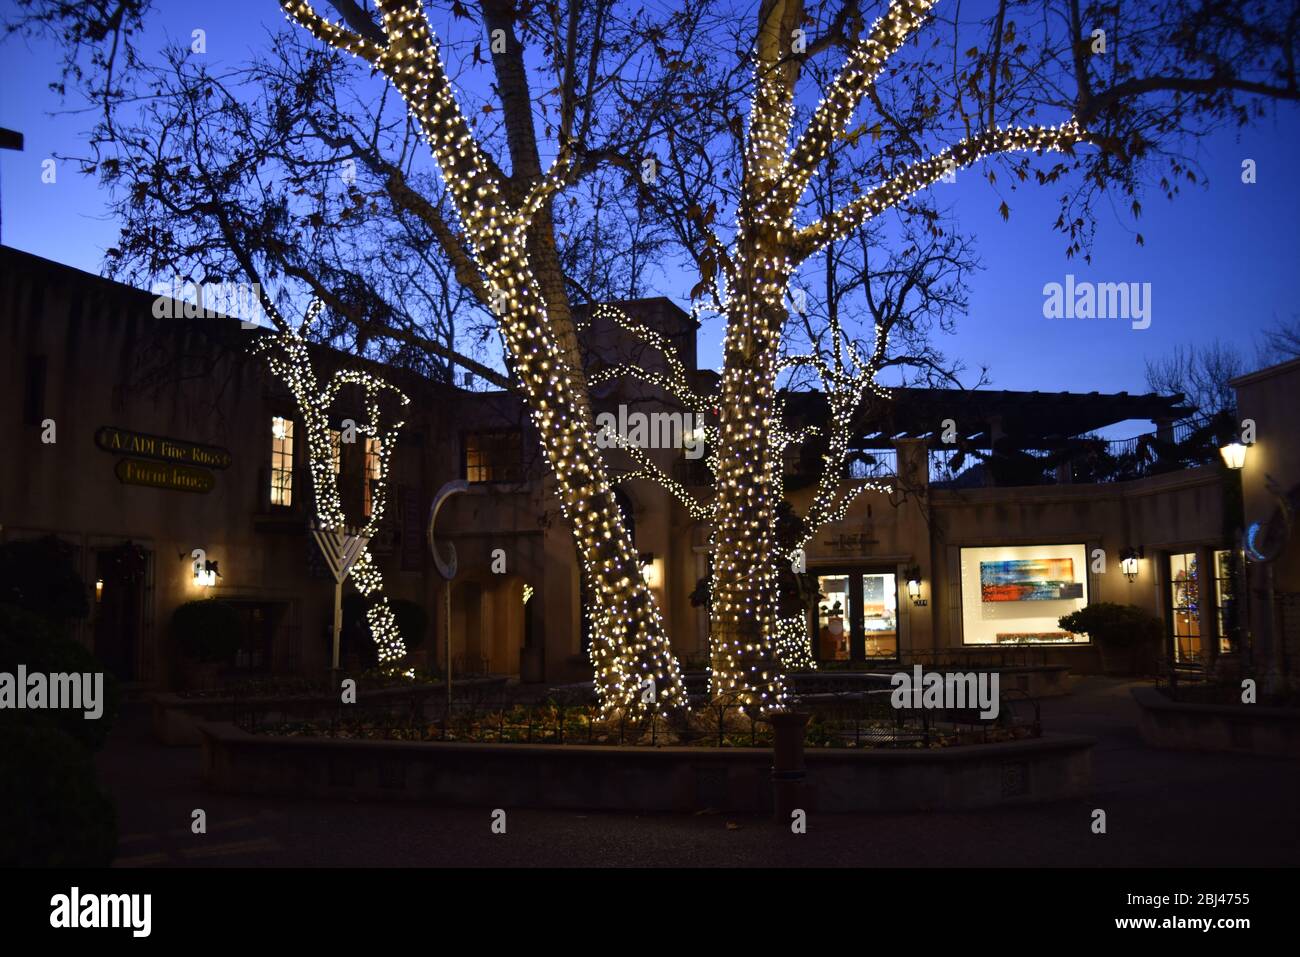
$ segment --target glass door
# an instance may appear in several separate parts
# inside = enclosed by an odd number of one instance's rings
[[[893,571],[864,571],[859,568],[851,571],[829,571],[817,577],[819,595],[814,619],[813,652],[816,659],[823,662],[849,661],[860,663],[897,659],[898,655],[898,618],[897,577]]]
[[[1200,609],[1200,591],[1196,552],[1169,554],[1169,580],[1172,636],[1175,663],[1199,662],[1201,658]]]
[[[823,661],[848,661],[851,656],[851,610],[850,577],[845,574],[818,576],[818,596],[814,653],[817,659]]]
[[[869,573],[862,574],[862,591],[861,616],[865,655],[867,659],[894,659],[898,657],[898,628],[896,575],[892,572]]]

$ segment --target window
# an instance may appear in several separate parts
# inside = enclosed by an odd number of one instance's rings
[[[287,507],[292,506],[293,480],[293,454],[294,424],[293,420],[278,416],[272,416],[272,452],[270,493],[272,506]]]
[[[1169,556],[1169,580],[1172,634],[1174,645],[1175,662],[1199,661],[1201,654],[1199,607],[1199,578],[1196,552],[1175,553]]]
[[[365,444],[364,485],[363,490],[364,499],[363,510],[366,517],[372,516],[373,500],[381,474],[380,470],[381,440],[375,437],[366,437]]]
[[[820,660],[828,661],[849,660],[851,635],[850,620],[850,579],[848,575],[818,576],[817,635],[816,657]]]
[[[862,576],[862,618],[866,658],[897,658],[898,637],[896,576],[892,573],[867,573]]]
[[[1087,643],[1088,638],[1061,630],[1058,619],[1088,605],[1086,550],[1083,544],[1042,545],[960,548],[960,571],[963,643],[967,645],[1002,645]]]
[[[329,435],[331,450],[331,458],[335,477],[341,475],[342,455],[341,445],[342,443],[342,434],[341,430],[333,429],[329,429]]]
[[[813,647],[814,658],[821,661],[850,661],[896,659],[898,655],[898,630],[896,576],[893,571],[854,571],[829,572],[818,577],[818,590]]]
[[[1214,555],[1216,620],[1220,654],[1235,653],[1238,628],[1236,597],[1236,578],[1233,552],[1228,550],[1215,550]]]
[[[469,433],[465,435],[463,448],[466,480],[472,483],[499,482],[519,482],[522,475],[521,435],[518,430]]]

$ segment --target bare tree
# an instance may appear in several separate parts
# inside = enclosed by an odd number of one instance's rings
[[[663,255],[667,239],[700,275],[695,292],[725,316],[727,332],[711,454],[714,464],[711,689],[759,708],[781,704],[786,690],[775,654],[781,552],[776,535],[785,449],[780,380],[793,356],[788,293],[833,250],[829,273],[844,271],[855,240],[893,214],[904,232],[880,236],[901,250],[933,220],[922,192],[979,163],[1007,218],[1013,191],[1028,182],[1061,189],[1060,229],[1069,255],[1089,253],[1093,204],[1118,195],[1136,218],[1145,186],[1171,196],[1204,177],[1191,156],[1195,139],[1218,126],[1248,124],[1272,101],[1300,100],[1295,71],[1299,16],[1295,0],[1241,6],[1223,0],[1083,3],[1078,0],[1004,0],[972,17],[961,3],[764,0],[758,5],[692,2],[659,16],[604,0],[539,6],[484,0],[477,9],[408,0],[330,0],[340,20],[326,19],[309,0],[280,0],[290,16],[328,49],[304,51],[325,61],[341,52],[356,57],[401,97],[406,113],[381,134],[400,144],[428,144],[447,194],[435,203],[400,163],[367,165],[388,201],[421,219],[460,283],[490,312],[503,341],[506,369],[529,406],[575,537],[594,608],[596,681],[609,708],[677,709],[685,700],[653,598],[643,586],[599,450],[568,297],[580,284],[622,280],[597,266],[602,232],[579,223],[616,194],[595,188],[600,176],[623,171],[627,197],[615,203],[647,255]],[[804,329],[813,351],[796,364],[818,377],[836,409],[847,410],[889,360],[878,336],[850,335],[845,318],[889,316],[901,306],[872,301],[869,282],[856,309],[828,313],[824,329]],[[94,46],[92,91],[109,106],[117,99],[118,37],[139,26],[136,2],[128,15],[92,6],[91,23],[68,34],[70,56]],[[375,152],[373,128],[333,130],[327,114],[312,137],[367,164]],[[335,296],[339,276],[319,288],[295,276],[353,324],[374,312]],[[67,4],[22,0],[35,30],[65,22]],[[229,248],[258,244],[266,223],[250,219],[225,230]],[[896,268],[896,293],[935,271]],[[915,361],[915,374],[944,376],[945,362]],[[491,67],[490,93],[473,73],[480,61]],[[891,271],[868,243],[862,262]],[[896,354],[924,360],[903,338]],[[278,249],[257,249],[269,262],[287,260]],[[437,40],[432,22],[441,11],[445,43]],[[203,207],[199,213],[220,223],[222,210]],[[185,172],[170,170],[162,180],[184,182]],[[227,164],[233,178],[247,182],[237,163]],[[238,264],[253,275],[257,259]]]

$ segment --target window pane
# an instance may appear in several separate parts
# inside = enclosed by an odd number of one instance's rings
[[[1200,659],[1199,583],[1196,553],[1191,552],[1170,554],[1170,596],[1171,618],[1176,662]]]
[[[865,654],[867,658],[897,658],[898,645],[896,580],[894,573],[867,573],[862,576],[862,621],[865,643]]]
[[[278,416],[272,416],[271,502],[273,506],[288,507],[292,505],[293,448],[294,426],[293,420]]]
[[[368,517],[372,514],[373,506],[373,497],[380,478],[380,462],[381,440],[370,436],[365,442],[364,497],[364,514]]]
[[[465,479],[470,482],[511,482],[520,480],[522,472],[521,466],[522,456],[521,433],[516,430],[466,434],[464,442],[465,462]]]
[[[819,576],[818,581],[819,596],[817,618],[817,657],[822,660],[846,660],[850,659],[849,590],[849,578],[845,576]]]
[[[1214,553],[1215,575],[1215,597],[1216,619],[1220,653],[1231,653],[1235,651],[1234,643],[1237,631],[1237,621],[1233,567],[1233,553],[1228,550],[1218,550]]]
[[[969,547],[960,548],[962,643],[969,645],[1007,645],[1085,643],[1089,637],[1072,634],[1061,629],[1058,619],[1088,605],[1087,549],[1081,544]]]

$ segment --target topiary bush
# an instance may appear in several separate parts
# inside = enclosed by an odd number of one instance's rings
[[[1155,670],[1159,647],[1164,637],[1164,621],[1136,606],[1104,602],[1098,602],[1059,618],[1059,627],[1074,634],[1085,634],[1098,646],[1101,653],[1104,670],[1111,671],[1124,670],[1134,672]],[[1127,661],[1121,666],[1121,659],[1126,657]]]
[[[27,673],[60,674],[103,674],[101,717],[87,720],[83,710],[57,709],[27,710],[0,709],[0,722],[28,726],[38,723],[58,728],[89,749],[96,750],[102,746],[114,722],[120,698],[118,683],[103,667],[91,652],[44,619],[19,608],[0,604],[0,671],[17,676],[17,665],[25,665]],[[21,695],[26,689],[16,689]]]
[[[1075,634],[1086,634],[1095,642],[1125,646],[1150,641],[1159,642],[1163,636],[1163,620],[1136,606],[1104,602],[1091,604],[1059,619],[1058,623],[1061,628]]]
[[[0,723],[0,755],[4,756],[5,771],[0,778],[0,866],[85,867],[108,867],[117,851],[117,825],[114,805],[97,786],[92,759],[88,751],[70,736],[52,725],[38,723],[24,727],[9,721]]]
[[[186,657],[201,663],[220,663],[230,661],[243,643],[244,633],[243,619],[233,605],[218,599],[212,598],[191,601],[181,605],[174,612],[171,621],[171,638]]]

